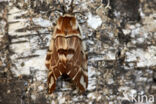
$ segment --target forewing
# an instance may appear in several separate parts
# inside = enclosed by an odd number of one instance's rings
[[[82,44],[82,40],[78,37],[74,37],[74,36],[68,39],[68,49],[73,49],[74,51],[74,52],[73,56],[68,59],[69,62],[68,63],[67,73],[69,76],[80,90],[82,92],[84,92],[87,88],[88,84],[87,63],[87,57],[83,49],[84,49]],[[79,35],[81,34],[76,34]]]

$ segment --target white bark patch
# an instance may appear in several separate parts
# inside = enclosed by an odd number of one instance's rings
[[[33,22],[37,25],[39,25],[43,27],[48,27],[52,26],[50,21],[48,20],[42,19],[44,18],[38,17],[40,18],[33,18]]]
[[[90,27],[94,29],[98,28],[102,23],[102,21],[100,17],[98,16],[93,16],[90,12],[88,15],[88,21],[87,22]]]
[[[29,75],[33,74],[34,78],[34,80],[45,80],[47,76],[46,71],[45,62],[46,50],[40,49],[41,45],[40,44],[40,37],[32,35],[35,34],[36,34],[36,30],[30,30],[26,28],[30,26],[30,18],[27,18],[21,17],[28,12],[24,10],[16,8],[15,6],[11,6],[7,9],[9,9],[8,22],[10,23],[9,25],[8,32],[10,36],[17,36],[17,38],[14,38],[10,41],[12,41],[12,44],[10,46],[11,50],[15,53],[10,56],[10,57],[14,65],[15,66],[11,67],[11,71],[13,72],[15,76],[25,75]],[[41,33],[45,33],[46,30],[48,33],[47,29],[39,29],[40,34]],[[43,42],[45,39],[45,37],[49,37],[51,35],[49,34],[43,38]],[[19,29],[23,29],[23,31],[19,31]],[[41,22],[43,23],[47,23],[44,21]],[[16,18],[19,17],[21,18]],[[33,56],[35,57],[30,57]],[[35,20],[34,18],[33,20]],[[22,37],[23,36],[25,37]]]
[[[126,53],[127,57],[126,61],[128,62],[133,61],[138,61],[137,66],[140,67],[152,66],[156,65],[156,59],[155,55],[156,51],[156,47],[154,46],[149,46],[151,47],[147,47],[149,48],[145,51],[141,49],[132,50],[132,51]]]

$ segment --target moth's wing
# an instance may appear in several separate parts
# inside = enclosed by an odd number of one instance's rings
[[[75,59],[74,60],[78,59],[77,60],[75,63],[75,64],[79,69],[77,70],[81,71],[75,76],[75,79],[74,79],[77,84],[78,87],[79,85],[79,89],[83,92],[87,89],[88,85],[88,66],[87,68],[88,62],[88,58],[86,52],[85,54],[86,47],[82,40],[79,40],[79,42],[82,42],[77,44],[77,48],[75,56]],[[82,38],[82,31],[80,26],[79,25],[78,23],[78,29],[80,32],[79,36],[80,35]]]
[[[47,79],[48,83],[48,93],[52,93],[56,86],[56,81],[59,76],[62,75],[58,69],[59,69],[58,62],[59,62],[58,59],[59,61],[57,54],[54,44],[54,40],[52,38],[49,46],[49,49],[47,53],[46,60],[45,64],[48,69],[49,69],[48,76],[48,81]]]
[[[49,94],[53,92],[56,86],[56,84],[53,72],[51,70],[48,74],[48,92]]]
[[[77,65],[78,70],[76,75],[74,77],[74,83],[75,81],[77,85],[82,92],[83,92],[87,89],[88,85],[88,76],[87,63],[87,59],[85,54],[82,49],[82,46],[77,49],[78,50],[80,49],[80,51],[75,51],[78,53],[75,55],[75,61],[76,59],[78,60],[74,63],[75,65],[76,67]]]
[[[87,88],[88,84],[87,63],[87,58],[85,53],[84,52],[82,44],[82,40],[77,37],[72,37],[68,39],[69,42],[68,46],[69,50],[70,48],[74,50],[74,54],[72,58],[70,60],[70,64],[69,64],[67,69],[66,72],[67,70],[67,75],[69,75],[69,76],[81,91],[84,92]]]

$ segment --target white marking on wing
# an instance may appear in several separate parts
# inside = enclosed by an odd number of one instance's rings
[[[70,60],[72,59],[73,55],[74,54],[67,54],[67,59]]]
[[[86,89],[86,84],[84,80],[84,76],[82,75],[80,79],[80,82],[82,86]]]

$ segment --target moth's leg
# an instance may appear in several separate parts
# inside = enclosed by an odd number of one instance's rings
[[[53,71],[55,79],[58,80],[56,79],[64,73],[64,69],[61,64],[59,60],[58,60],[56,64],[54,65],[56,66],[49,66],[52,68],[49,68]]]
[[[76,67],[70,67],[66,69],[67,72],[67,76],[68,74],[69,76],[73,81],[73,78],[76,74],[78,72],[78,68]]]
[[[52,52],[51,50],[48,50],[46,58],[45,65],[47,68],[47,69],[51,69],[50,68],[51,61],[49,60],[51,60]]]
[[[48,74],[48,93],[51,94],[54,90],[56,86],[56,82],[54,81],[56,81],[54,77],[53,71],[51,69]]]
[[[52,71],[53,71],[55,80],[57,80],[58,77],[62,75],[62,74],[59,69],[58,67],[54,67]]]

